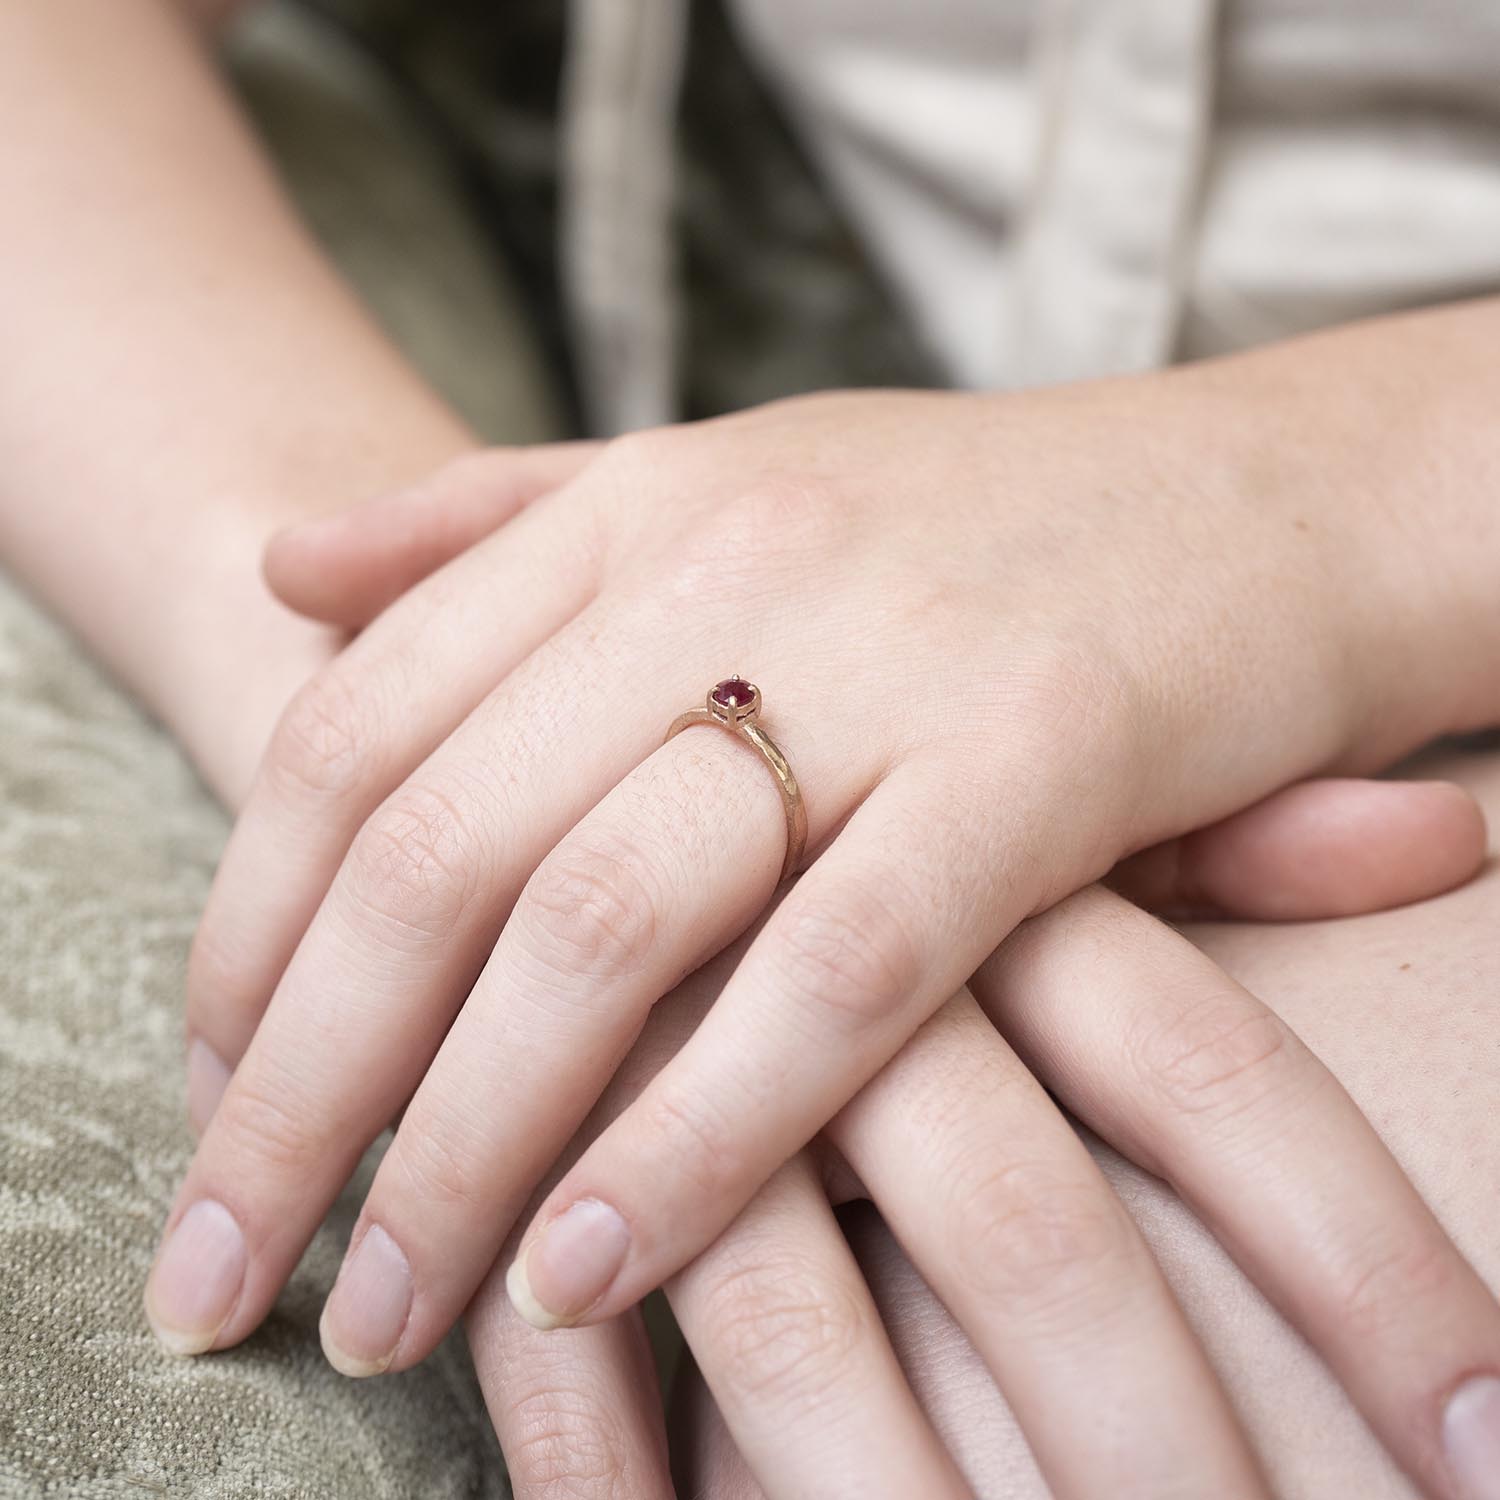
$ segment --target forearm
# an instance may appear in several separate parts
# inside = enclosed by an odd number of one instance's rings
[[[263,541],[280,524],[416,477],[471,443],[470,435],[390,347],[299,227],[188,24],[166,0],[0,0],[0,190],[8,209],[0,250],[0,322],[7,350],[0,372],[0,556],[180,735],[218,791],[232,801],[243,791],[270,723],[293,685],[332,648],[328,636],[277,606],[260,583],[258,560]]]
[[[1335,559],[1326,581],[1351,629],[1341,639],[1352,713],[1347,770],[1382,766],[1435,736],[1500,723],[1500,425],[1500,299],[1488,299],[1364,322],[1173,373],[1167,378],[1193,382],[1209,399],[1202,416],[1205,431],[1234,431],[1239,480],[1264,497],[1280,495],[1279,513],[1292,529],[1285,568],[1295,570],[1301,552]],[[1265,578],[1265,608],[1276,611],[1287,593],[1284,576]]]

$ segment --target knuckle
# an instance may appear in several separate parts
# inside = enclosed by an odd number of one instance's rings
[[[674,1178],[704,1203],[718,1203],[744,1180],[750,1168],[742,1142],[743,1131],[734,1127],[728,1116],[709,1104],[706,1098],[658,1091],[640,1101],[644,1112],[643,1125],[648,1137],[665,1148],[667,1162]]]
[[[1036,1314],[1077,1314],[1097,1307],[1096,1291],[1114,1283],[1116,1274],[1138,1262],[1140,1252],[1122,1212],[1102,1185],[1067,1180],[1046,1164],[1013,1162],[998,1166],[986,1162],[959,1174],[950,1195],[956,1270],[961,1282],[984,1300],[1024,1308]]]
[[[1156,722],[1150,705],[1130,707],[1126,668],[1114,664],[1107,654],[1108,645],[1051,638],[1032,644],[989,684],[977,685],[971,704],[971,727],[959,738],[987,786],[1012,796],[1012,777],[1022,768],[1037,797],[1054,806],[1076,808],[1082,804],[1090,817],[1078,817],[1080,846],[1066,850],[1076,858],[1091,857],[1101,874],[1108,869],[1126,823],[1120,809],[1136,806],[1143,794],[1142,775],[1154,768],[1144,763],[1145,727]],[[1079,888],[1076,877],[1059,886],[1053,878],[1038,910]],[[1059,864],[1055,853],[1039,863],[1043,868]]]
[[[310,1131],[307,1112],[297,1107],[295,1101],[264,1088],[255,1081],[237,1079],[225,1095],[215,1119],[216,1127],[221,1120],[237,1174],[254,1164],[254,1176],[265,1170],[277,1178],[300,1179],[320,1158],[319,1144]]]
[[[671,568],[652,582],[662,610],[674,616],[684,607],[698,609],[705,594],[728,600],[747,600],[778,580],[795,577],[812,565],[821,567],[842,525],[838,492],[792,480],[765,479],[731,499],[703,508],[674,545]]]
[[[711,561],[721,572],[743,561],[759,565],[816,556],[845,534],[854,512],[850,498],[836,485],[773,477],[762,479],[716,510],[701,539]]]
[[[602,1402],[570,1387],[555,1387],[528,1392],[509,1403],[506,1456],[511,1482],[518,1497],[533,1496],[538,1500],[612,1500],[627,1493],[628,1450],[623,1433]]]
[[[1033,644],[1027,652],[1014,659],[1007,674],[996,681],[995,690],[1008,720],[1019,728],[1051,743],[1071,744],[1079,730],[1093,730],[1111,705],[1115,679],[1107,672],[1101,672],[1091,644],[1087,649],[1062,638],[1051,637]]]
[[[898,914],[893,903],[867,889],[845,889],[834,899],[823,897],[797,899],[795,892],[783,907],[768,949],[774,984],[795,1003],[831,1018],[840,1029],[869,1027],[887,1021],[906,1004],[919,982],[918,946],[908,930],[908,918]]]
[[[466,814],[459,804],[434,784],[405,786],[376,811],[356,836],[349,858],[349,874],[357,901],[383,924],[393,924],[426,938],[445,938],[475,892],[479,862],[476,858],[475,817]]]
[[[677,457],[682,445],[682,433],[670,426],[639,428],[616,436],[606,442],[596,461],[625,474],[645,476],[657,476],[663,466]]]
[[[859,513],[850,495],[838,485],[804,479],[765,478],[744,491],[723,513],[730,524],[763,546],[775,547],[779,539],[789,534],[799,538],[830,538],[839,531],[839,523]]]
[[[435,1118],[429,1108],[418,1119],[411,1111],[403,1121],[387,1158],[395,1172],[394,1195],[405,1201],[408,1212],[451,1207],[485,1210],[491,1194],[485,1190],[490,1180],[472,1137],[447,1118]]]
[[[1433,1234],[1388,1246],[1367,1253],[1338,1277],[1332,1303],[1340,1327],[1361,1342],[1387,1344],[1407,1330],[1417,1348],[1431,1348],[1431,1308],[1442,1304],[1456,1286],[1459,1273],[1458,1258],[1444,1240]]]
[[[1177,1114],[1224,1117],[1241,1114],[1280,1090],[1292,1056],[1292,1035],[1281,1019],[1246,993],[1219,988],[1198,996],[1177,1013],[1147,1026],[1133,1045],[1135,1067],[1160,1099]]]
[[[1133,712],[1121,707],[1125,691],[1094,663],[1080,661],[1081,648],[1064,640],[1028,644],[1006,670],[966,690],[966,718],[928,746],[939,751],[938,763],[970,784],[969,805],[1005,822],[1009,835],[1004,862],[1008,884],[1031,891],[1028,915],[1040,915],[1108,873],[1133,844],[1137,809],[1146,805],[1159,764],[1149,759],[1147,727],[1155,722],[1149,709]],[[1027,788],[1018,814],[1016,786]]]
[[[784,1255],[770,1259],[737,1257],[711,1278],[703,1293],[702,1317],[718,1368],[715,1374],[746,1399],[770,1399],[800,1408],[841,1384],[864,1339],[867,1312],[849,1291],[801,1261]]]
[[[632,973],[644,963],[656,945],[657,901],[645,874],[646,861],[630,846],[595,837],[565,841],[538,869],[526,892],[524,918],[520,925],[537,957],[550,969],[559,973],[614,977]]]
[[[684,454],[691,440],[680,428],[648,428],[622,434],[606,442],[589,467],[596,481],[590,488],[598,518],[605,522],[601,535],[600,560],[614,567],[629,565],[634,550],[627,544],[645,513],[644,498],[659,496],[674,486],[673,479],[683,468]],[[660,511],[654,504],[650,509],[654,525],[660,521]]]
[[[340,671],[330,667],[314,676],[298,691],[281,716],[267,750],[265,766],[267,776],[277,787],[326,800],[339,800],[359,786],[365,762],[361,747],[368,743],[367,710]]]

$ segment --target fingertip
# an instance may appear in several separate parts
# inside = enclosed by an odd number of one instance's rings
[[[415,1285],[410,1263],[397,1241],[380,1224],[371,1224],[356,1234],[320,1317],[319,1332],[324,1355],[334,1368],[350,1378],[366,1378],[392,1370],[405,1341],[415,1298]]]
[[[1389,869],[1381,880],[1373,875],[1369,904],[1358,909],[1378,909],[1429,899],[1467,883],[1481,870],[1488,856],[1488,826],[1482,807],[1465,787],[1446,780],[1405,781],[1350,782],[1364,802],[1349,822],[1348,839],[1364,839],[1373,855],[1385,848]]]
[[[1472,878],[1486,858],[1487,830],[1482,810],[1466,789],[1445,781],[1412,782],[1351,779],[1318,779],[1284,789],[1244,812],[1183,839],[1180,862],[1181,891],[1191,895],[1195,909],[1263,920],[1307,920],[1351,916],[1403,906],[1440,895]]]
[[[357,574],[357,555],[350,550],[359,540],[350,531],[350,513],[341,513],[295,524],[272,535],[264,549],[261,562],[262,577],[273,595],[288,608],[312,620],[353,629],[368,623],[370,615],[362,589],[356,586],[352,575]]]
[[[231,1076],[231,1070],[217,1052],[201,1037],[193,1037],[189,1043],[187,1055],[187,1087],[189,1123],[195,1134],[201,1137],[216,1111]]]
[[[1118,866],[1107,883],[1137,904],[1169,917],[1297,921],[1352,916],[1426,900],[1466,883],[1484,866],[1489,836],[1483,809],[1468,791],[1454,782],[1321,778],[1287,787],[1219,823],[1140,852]]]
[[[523,1251],[512,1263],[506,1273],[505,1284],[507,1295],[514,1310],[530,1326],[544,1332],[551,1331],[566,1325],[566,1320],[550,1311],[540,1303],[531,1288],[526,1263],[527,1252]]]
[[[603,1312],[603,1303],[631,1250],[632,1237],[625,1219],[614,1207],[595,1198],[581,1198],[551,1220],[525,1246],[506,1273],[506,1290],[516,1311],[534,1327],[545,1331],[597,1321]]]
[[[1409,788],[1428,801],[1433,833],[1440,851],[1447,854],[1453,885],[1462,884],[1479,872],[1489,856],[1488,822],[1483,807],[1469,790],[1455,782],[1439,780],[1390,784]]]
[[[241,1295],[249,1263],[248,1244],[236,1218],[222,1203],[205,1197],[190,1205],[172,1225],[159,1246],[142,1298],[147,1321],[161,1346],[175,1356],[190,1357],[224,1347],[235,1340],[224,1338]]]
[[[262,556],[262,573],[272,593],[295,612],[327,623],[358,630],[409,588],[510,521],[518,512],[577,473],[597,451],[595,444],[563,444],[553,448],[476,450],[459,455],[421,479],[346,508],[283,528],[269,539]]]
[[[328,1326],[328,1315],[326,1307],[319,1321],[319,1332],[320,1344],[326,1361],[338,1373],[350,1379],[364,1379],[385,1373],[389,1368],[389,1361],[359,1359],[347,1353],[330,1333]]]
[[[316,520],[299,522],[281,529],[271,536],[263,549],[261,561],[262,576],[267,586],[276,597],[291,608],[300,610],[305,590],[303,585],[308,573],[308,554],[316,545],[317,534],[326,523],[325,517]]]

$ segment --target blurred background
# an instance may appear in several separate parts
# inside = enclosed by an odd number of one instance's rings
[[[227,56],[237,85],[308,221],[397,340],[484,435],[518,441],[558,422],[576,430],[583,418],[560,281],[560,120],[568,8],[554,0],[272,0],[251,8],[233,27]],[[702,417],[805,390],[852,385],[923,385],[938,376],[746,59],[719,0],[693,4],[682,74],[672,252],[681,313],[675,335],[681,412]],[[508,354],[519,345],[530,351],[546,378]]]

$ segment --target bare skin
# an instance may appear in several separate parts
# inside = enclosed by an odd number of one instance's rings
[[[1286,1026],[1194,949],[1125,902],[1093,890],[1026,925],[833,1123],[821,1153],[827,1189],[805,1160],[783,1169],[722,1238],[668,1287],[675,1311],[756,1477],[773,1497],[960,1492],[964,1482],[905,1383],[875,1307],[830,1217],[827,1196],[869,1191],[1006,1393],[1055,1495],[1093,1495],[1107,1474],[1121,1494],[1260,1494],[1208,1396],[1214,1384],[1175,1322],[1181,1316],[1106,1179],[974,1002],[979,999],[1038,1077],[1133,1159],[1178,1184],[1241,1266],[1321,1352],[1400,1459],[1437,1491],[1457,1480],[1440,1450],[1438,1407],[1484,1359],[1478,1342],[1490,1293],[1454,1255],[1346,1095]],[[660,1420],[641,1405],[643,1348],[635,1318],[540,1341],[499,1303],[494,1271],[473,1315],[474,1345],[518,1496],[617,1457],[626,1494],[662,1494]],[[1115,876],[1157,903],[1203,905],[1237,891],[1240,912],[1285,919],[1350,912],[1369,872],[1410,880],[1441,844],[1429,833],[1379,854],[1368,824],[1359,846],[1311,837],[1298,807],[1327,804],[1335,784],[1314,782],[1133,862]],[[314,530],[321,592],[342,610],[401,577],[400,552],[429,559],[434,539],[454,540],[453,519],[475,519],[475,465],[465,464],[449,508],[443,483]],[[576,1148],[608,1124],[685,1042],[744,950],[738,944],[659,1006]],[[368,1277],[344,1273],[324,1315],[325,1347],[376,1306]],[[1416,795],[1419,782],[1347,785],[1360,798]],[[1392,1345],[1402,1330],[1430,1346],[1419,1359]],[[1365,1285],[1366,1318],[1343,1316],[1354,1289]],[[1425,1266],[1423,1278],[1380,1275],[1387,1264]],[[277,561],[296,562],[298,546],[286,538]],[[1400,831],[1388,818],[1376,824],[1387,841]],[[387,1259],[389,1237],[367,1229]]]
[[[1325,1059],[1373,1121],[1456,1242],[1491,1285],[1500,1284],[1500,1257],[1491,1186],[1500,1172],[1500,1136],[1492,1104],[1500,1087],[1500,1017],[1491,1000],[1500,987],[1500,954],[1491,938],[1500,872],[1494,863],[1473,884],[1418,906],[1350,919],[1269,927],[1219,923],[1191,928],[1192,939],[1267,1001]],[[1092,1140],[1094,1154],[1150,1244],[1254,1441],[1274,1493],[1286,1500],[1325,1500],[1334,1495],[1358,1495],[1363,1500],[1414,1500],[1420,1492],[1397,1470],[1321,1362],[1235,1267],[1188,1208],[1161,1182]],[[852,1207],[844,1223],[903,1367],[920,1402],[981,1500],[1046,1500],[1047,1493],[1015,1422],[981,1359],[867,1204]],[[698,1377],[691,1374],[681,1384],[675,1418],[681,1491],[713,1500],[757,1500],[762,1495]],[[1470,786],[1493,818],[1500,817],[1500,753],[1446,757],[1423,766]]]
[[[242,802],[273,722],[297,684],[336,658],[343,636],[285,612],[259,582],[258,557],[277,526],[425,476],[473,441],[384,341],[295,223],[184,21],[188,9],[207,21],[229,6],[174,7],[163,0],[124,0],[107,8],[65,0],[47,5],[0,2],[0,92],[11,127],[0,140],[0,185],[19,210],[0,254],[0,314],[11,354],[0,382],[0,551],[11,566],[159,711],[230,805]],[[1339,392],[1366,366],[1406,373],[1371,388],[1378,433],[1398,432],[1388,413],[1418,410],[1421,444],[1404,450],[1394,436],[1377,476],[1400,475],[1432,500],[1451,500],[1466,549],[1417,592],[1464,599],[1425,642],[1445,670],[1419,680],[1423,693],[1393,731],[1381,693],[1359,694],[1359,730],[1403,744],[1434,728],[1476,721],[1489,711],[1489,678],[1477,656],[1453,649],[1490,616],[1484,508],[1427,462],[1429,442],[1468,458],[1463,475],[1476,494],[1488,458],[1470,413],[1487,410],[1483,379],[1493,307],[1414,321],[1323,345],[1310,366],[1309,388]],[[506,492],[517,509],[578,466],[564,455],[550,471],[525,462]],[[1357,452],[1362,405],[1332,400],[1323,416]],[[1379,760],[1379,748],[1349,745],[1331,759],[1358,768]],[[1222,1461],[1247,1475],[1243,1450],[1226,1428]],[[1223,392],[1232,404],[1256,391],[1254,379]],[[1381,612],[1380,640],[1407,640]],[[90,424],[80,439],[80,401]]]
[[[232,804],[242,796],[269,731],[295,688],[337,651],[339,634],[294,617],[265,589],[257,563],[266,538],[283,525],[406,481],[473,445],[472,436],[385,339],[298,222],[194,31],[235,9],[228,2],[0,0],[0,190],[10,208],[0,253],[0,323],[7,343],[0,384],[0,558],[166,721],[216,791]]]

